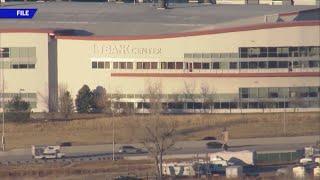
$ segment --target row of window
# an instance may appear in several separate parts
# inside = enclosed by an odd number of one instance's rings
[[[297,102],[289,101],[261,102],[241,102],[233,101],[231,102],[216,102],[212,103],[190,102],[172,102],[162,103],[162,108],[165,109],[257,109],[278,108],[319,108],[320,106],[320,105],[319,101],[301,101]],[[150,109],[150,103],[144,102],[140,102],[136,105],[138,109]]]
[[[320,46],[302,46],[298,47],[243,47],[239,48],[240,58],[248,58],[267,57],[305,57],[316,56],[320,56]]]
[[[2,52],[0,54],[0,59],[1,57],[6,58],[22,58],[22,57],[26,58],[31,58],[36,57],[36,48],[34,47],[4,47],[3,49],[2,47]]]
[[[11,64],[10,67],[12,69],[35,69],[35,64]]]
[[[242,98],[285,98],[283,97],[290,98],[311,98],[320,97],[320,87],[273,87],[271,88],[240,88],[239,91],[239,97]]]
[[[16,96],[20,96],[22,98],[30,98],[35,99],[37,98],[37,94],[35,93],[26,93],[22,92],[20,93],[4,93],[4,98],[12,98]],[[0,97],[2,97],[2,95],[0,92]]]
[[[161,63],[155,62],[135,62],[136,66],[134,67],[134,62],[112,62],[112,68],[115,69],[135,69],[133,68],[140,69],[178,69],[240,69],[264,69],[287,68],[320,68],[320,60],[311,60],[309,61],[292,61],[294,62],[288,61],[260,61],[238,62],[189,62],[159,62]],[[102,61],[98,62],[94,61],[92,64],[92,69],[111,69],[110,62],[104,62]]]

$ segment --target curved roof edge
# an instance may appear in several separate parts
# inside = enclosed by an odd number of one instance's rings
[[[27,29],[13,28],[7,29],[8,28],[4,29],[0,29],[0,32],[3,33],[53,33],[57,30],[53,29]]]
[[[216,34],[233,32],[237,32],[255,30],[268,29],[286,27],[310,26],[320,26],[320,20],[316,20],[318,21],[303,21],[272,23],[264,24],[266,23],[248,25],[242,26],[223,28],[219,28],[210,30],[194,31],[187,32],[173,33],[168,34],[150,35],[143,35],[121,36],[56,36],[57,39],[83,40],[136,40],[157,39],[176,38],[181,37],[196,36],[205,35]]]

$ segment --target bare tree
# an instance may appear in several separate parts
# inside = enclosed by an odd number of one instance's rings
[[[160,117],[162,110],[163,112],[162,99],[162,92],[161,83],[155,83],[153,84],[149,84],[146,90],[149,98],[150,108],[148,119],[149,120],[141,122],[142,131],[141,136],[141,141],[144,146],[148,151],[150,155],[154,160],[155,170],[156,168],[157,179],[162,179],[163,173],[162,171],[163,157],[169,149],[173,147],[175,143],[176,125],[175,123],[164,119]]]
[[[182,93],[184,98],[184,102],[185,100],[186,102],[190,100],[194,103],[195,101],[196,103],[195,87],[195,83],[193,82],[194,83],[190,83],[184,82],[184,90],[183,88]],[[194,107],[193,106],[193,111],[195,111]]]
[[[207,107],[210,107],[210,111],[212,114],[212,104],[214,103],[215,93],[213,90],[211,90],[207,83],[202,83],[200,88],[201,90],[201,92],[200,93],[203,106],[202,105],[203,112],[206,112]]]
[[[66,86],[63,85],[59,87],[59,111],[63,116],[66,119],[68,119],[71,114],[73,113],[74,109],[73,100],[71,96],[69,91],[68,91]]]

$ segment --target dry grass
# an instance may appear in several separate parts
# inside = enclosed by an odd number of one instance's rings
[[[54,144],[63,141],[70,141],[77,145],[92,144],[111,143],[112,137],[112,118],[102,118],[86,120],[77,120],[61,122],[48,122],[26,123],[6,123],[7,145],[9,149],[16,148],[28,148],[33,144]],[[177,122],[178,140],[195,140],[200,139],[205,136],[217,136],[224,126],[229,129],[231,138],[264,137],[283,136],[283,114],[274,113],[276,114],[248,114],[244,115],[238,114],[222,115],[224,114],[208,115],[165,115],[161,117],[167,121],[173,121]],[[287,113],[287,135],[291,136],[296,135],[304,135],[319,134],[320,120],[320,113]],[[137,141],[135,133],[141,130],[139,124],[148,120],[148,116],[130,116],[126,117],[115,117],[116,125],[116,139],[117,143],[132,143]]]
[[[105,178],[107,174],[112,177],[116,176],[120,174],[125,174],[138,172],[144,174],[148,173],[153,172],[153,166],[152,162],[148,160],[132,161],[121,160],[116,162],[108,161],[91,162],[71,163],[66,162],[62,163],[50,163],[38,165],[20,165],[0,166],[0,175],[1,179],[32,179],[36,178],[55,179],[62,179],[66,176],[76,175],[78,178],[85,175],[104,174]]]

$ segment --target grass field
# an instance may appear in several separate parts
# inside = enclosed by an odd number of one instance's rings
[[[69,141],[76,145],[112,143],[112,120],[115,120],[116,138],[116,143],[133,143],[138,141],[135,135],[135,131],[139,131],[141,128],[137,122],[147,121],[149,116],[129,116],[127,117],[111,117],[92,119],[65,121],[59,121],[51,122],[47,121],[28,123],[6,123],[5,131],[6,131],[7,148],[11,149],[16,148],[29,148],[33,144],[55,144],[64,141]],[[284,118],[284,113],[274,113],[272,114],[222,114],[200,115],[164,115],[160,117],[167,121],[175,121],[177,124],[178,140],[198,140],[205,136],[218,136],[225,126],[230,131],[230,138],[266,137],[283,136]],[[286,136],[310,135],[319,134],[320,122],[320,113],[286,113]]]

